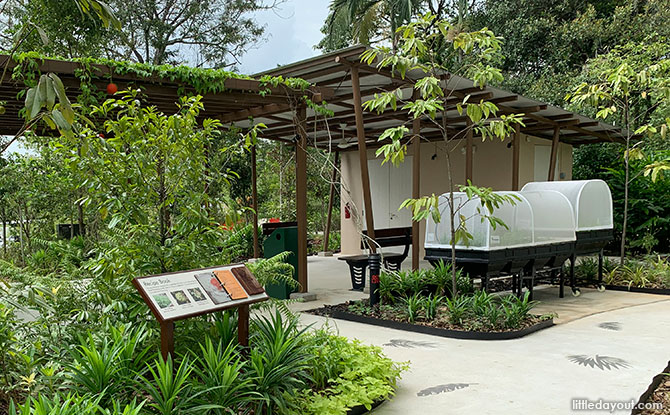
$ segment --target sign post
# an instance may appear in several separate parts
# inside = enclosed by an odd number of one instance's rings
[[[234,308],[238,309],[238,342],[245,347],[249,345],[249,305],[267,300],[268,296],[250,271],[244,265],[228,265],[201,269],[163,274],[137,278],[132,282],[160,324],[161,332],[161,353],[164,359],[174,352],[175,341],[174,332],[176,321]]]

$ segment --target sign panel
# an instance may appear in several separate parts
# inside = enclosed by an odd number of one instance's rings
[[[267,295],[251,273],[246,267],[238,265],[217,267],[137,278],[132,281],[158,320],[162,322],[178,320],[267,300]]]

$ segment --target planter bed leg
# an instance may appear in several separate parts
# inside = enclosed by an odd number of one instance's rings
[[[529,300],[533,301],[533,293],[535,282],[536,270],[534,266],[533,266],[531,271],[531,275],[529,289]]]
[[[602,286],[603,278],[603,258],[604,254],[603,249],[601,249],[598,256],[598,282],[599,286]]]
[[[577,292],[576,282],[575,275],[575,267],[576,257],[573,253],[570,257],[570,281],[571,287],[573,294]]]

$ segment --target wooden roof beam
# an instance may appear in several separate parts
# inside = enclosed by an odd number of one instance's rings
[[[290,111],[292,107],[288,104],[279,104],[273,103],[252,108],[233,112],[231,113],[223,114],[219,119],[222,123],[226,123],[245,120],[251,117],[260,117]]]

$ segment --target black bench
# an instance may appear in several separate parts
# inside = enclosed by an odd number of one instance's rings
[[[412,242],[412,227],[403,227],[399,228],[375,229],[375,238],[376,246],[383,248],[385,247],[404,246],[404,251],[401,253],[382,253],[383,264],[386,269],[393,271],[397,271],[401,269],[401,264],[407,257],[409,253],[409,248]],[[365,286],[366,274],[369,254],[362,254],[364,255],[342,256],[337,259],[346,261],[350,269],[353,290],[362,291]],[[367,247],[363,241],[360,248],[364,249]],[[367,236],[367,231],[362,232]]]

